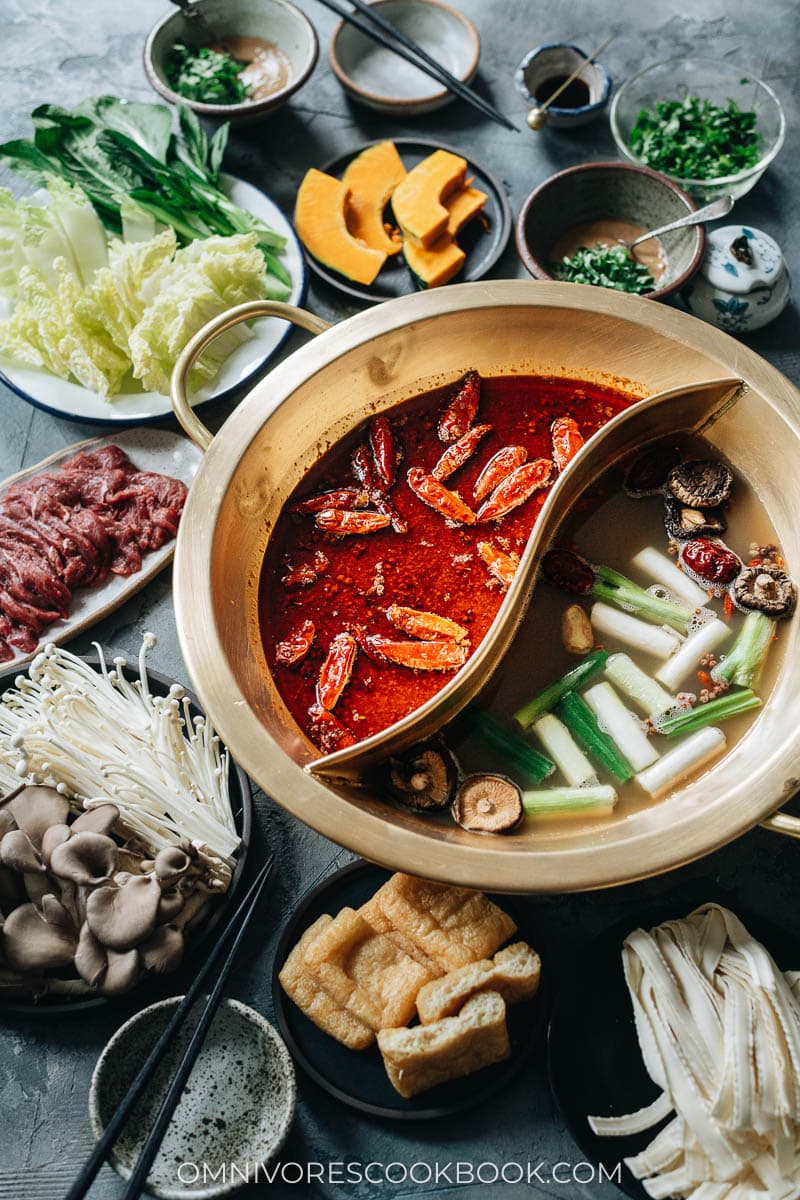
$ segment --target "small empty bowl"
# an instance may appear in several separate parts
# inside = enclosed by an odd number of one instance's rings
[[[296,1099],[296,1080],[291,1055],[279,1034],[261,1015],[238,1001],[226,998],[219,1007],[148,1176],[147,1191],[164,1200],[207,1200],[233,1192],[280,1150],[292,1124]],[[90,1087],[89,1112],[93,1134],[99,1138],[182,997],[173,997],[147,1007],[128,1020],[109,1041],[95,1067]],[[111,1152],[110,1161],[121,1177],[128,1179],[196,1024],[184,1025],[163,1058],[142,1099],[135,1106]]]
[[[377,111],[392,115],[416,116],[442,107],[456,98],[454,94],[415,66],[366,36],[343,20],[334,28],[329,47],[330,66],[342,86],[353,99]],[[464,14],[439,0],[375,0],[370,6],[430,54],[439,64],[464,83],[468,83],[476,72],[480,55],[480,39],[476,28]]]
[[[144,50],[144,69],[151,86],[169,103],[186,105],[201,116],[244,123],[257,119],[279,107],[304,84],[312,72],[318,58],[318,41],[315,29],[303,12],[288,0],[194,0],[192,7],[198,9],[210,28],[222,39],[237,37],[258,38],[276,45],[289,62],[288,77],[284,85],[263,98],[229,105],[204,103],[183,97],[172,89],[167,74],[167,67],[174,45],[180,41],[191,47],[204,47],[209,41],[195,21],[178,8],[166,15],[153,28],[147,38]]]
[[[571,167],[548,178],[527,197],[516,220],[515,237],[519,255],[528,272],[537,279],[554,279],[552,268],[556,245],[571,231],[599,220],[621,222],[638,227],[642,232],[659,227],[694,211],[696,206],[687,194],[664,176],[648,169],[618,162],[598,162]],[[655,290],[644,294],[648,297],[661,300],[674,294],[686,284],[700,267],[705,247],[705,230],[702,224],[677,230],[660,238],[666,260],[665,270]]]
[[[580,73],[555,104],[548,107],[548,125],[565,128],[581,126],[593,120],[607,105],[612,87],[612,78],[599,63],[586,63],[587,55],[577,47],[566,43],[549,43],[534,48],[523,59],[514,76],[515,85],[527,104],[532,107],[538,106],[548,99],[560,84],[580,67]],[[580,102],[567,104],[567,100],[573,97]],[[585,92],[585,101],[580,103],[581,97],[579,91]]]

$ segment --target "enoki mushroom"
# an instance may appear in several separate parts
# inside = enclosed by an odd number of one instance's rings
[[[82,809],[112,802],[118,807],[123,828],[153,853],[187,839],[211,859],[220,874],[227,877],[239,839],[233,820],[228,791],[229,759],[209,721],[193,714],[183,688],[174,684],[165,698],[151,693],[145,655],[157,643],[154,635],[145,633],[139,656],[139,677],[131,683],[124,676],[125,659],[115,658],[109,669],[99,646],[100,667],[96,670],[63,648],[50,645],[32,661],[28,676],[20,675],[0,699],[0,788],[6,790],[24,782],[53,786]]]
[[[711,903],[700,908],[684,920],[670,921],[648,932],[636,930],[624,941],[623,962],[644,1063],[662,1095],[644,1110],[621,1117],[590,1117],[589,1124],[599,1136],[624,1136],[648,1130],[672,1112],[674,1116],[643,1152],[625,1162],[653,1198],[686,1197],[696,1200],[793,1200],[800,1187],[800,975],[782,973],[764,948],[756,942],[733,913]]]

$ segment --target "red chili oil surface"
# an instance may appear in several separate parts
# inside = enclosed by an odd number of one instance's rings
[[[453,385],[417,396],[387,412],[402,456],[389,499],[408,526],[408,533],[398,534],[389,527],[366,535],[334,536],[317,528],[313,516],[288,512],[290,504],[326,490],[358,487],[349,464],[354,449],[367,440],[368,422],[331,449],[299,485],[277,522],[266,551],[260,581],[259,614],[264,651],[280,693],[295,720],[315,744],[324,748],[309,710],[315,703],[318,674],[332,639],[344,629],[382,635],[400,641],[413,640],[389,621],[385,610],[394,603],[450,617],[468,629],[470,655],[485,636],[503,600],[505,589],[490,575],[475,546],[486,540],[507,554],[521,554],[548,492],[541,490],[499,520],[470,526],[451,524],[410,491],[405,475],[412,465],[430,473],[445,448],[436,433],[439,415],[458,389]],[[493,425],[471,459],[443,483],[474,509],[473,486],[486,463],[505,445],[524,445],[529,460],[552,457],[551,424],[556,417],[570,415],[578,424],[585,440],[633,401],[634,397],[603,385],[562,378],[515,376],[483,379],[476,422]],[[456,672],[415,670],[375,660],[362,651],[333,715],[359,740],[378,733],[434,696]],[[306,620],[313,621],[316,631],[313,646],[303,661],[291,667],[276,664],[276,646]],[[281,582],[290,569],[313,562],[321,550],[329,564],[310,586],[289,589]]]

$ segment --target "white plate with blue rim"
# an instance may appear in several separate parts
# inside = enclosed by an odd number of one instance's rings
[[[3,357],[0,361],[0,380],[24,400],[55,415],[88,423],[133,425],[157,421],[172,412],[168,395],[131,388],[108,399],[76,383],[61,379],[41,370],[19,366]],[[215,379],[192,394],[192,405],[197,409],[235,394],[257,379],[291,333],[291,324],[274,318],[263,318],[252,324],[252,338],[237,347],[223,364]],[[287,240],[282,260],[293,281],[287,303],[301,305],[306,291],[306,270],[303,252],[289,220],[267,195],[251,184],[228,175],[222,175],[223,188],[233,202],[262,220]],[[9,316],[10,306],[0,310],[0,317]]]

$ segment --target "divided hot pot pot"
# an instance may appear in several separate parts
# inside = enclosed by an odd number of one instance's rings
[[[782,666],[752,729],[714,765],[665,799],[603,822],[574,819],[544,831],[533,824],[507,837],[482,836],[396,806],[363,780],[361,769],[439,729],[489,684],[531,599],[538,561],[567,509],[606,464],[661,434],[702,429],[705,439],[739,470],[764,509],[791,568],[800,561],[800,532],[795,517],[800,499],[800,394],[780,373],[747,348],[690,316],[624,294],[560,283],[502,281],[460,285],[399,299],[330,327],[308,312],[278,303],[245,304],[208,325],[187,347],[173,375],[173,404],[186,433],[206,451],[183,515],[174,562],[175,607],[182,652],[200,700],[236,759],[269,795],[299,819],[346,847],[381,865],[460,885],[510,892],[559,892],[608,886],[662,872],[709,853],[762,821],[797,836],[792,818],[775,812],[799,786],[800,734],[795,717],[800,685],[792,666],[800,651],[800,617],[784,623]],[[263,650],[257,616],[261,564],[271,531],[287,498],[325,451],[369,416],[457,379],[469,368],[486,377],[516,374],[556,375],[625,387],[643,398],[596,433],[551,488],[519,569],[489,632],[468,661],[434,697],[409,717],[353,748],[323,757],[296,725],[277,690]],[[189,407],[185,383],[191,364],[212,338],[238,321],[267,315],[284,317],[316,335],[257,384],[213,438]]]

